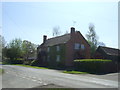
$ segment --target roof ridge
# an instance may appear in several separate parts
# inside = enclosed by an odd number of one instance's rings
[[[70,32],[69,34],[65,34],[63,35],[50,38],[46,39],[48,40],[61,37],[66,35],[70,35]]]
[[[107,47],[105,46],[99,46],[103,48],[113,49],[120,50],[117,48]]]

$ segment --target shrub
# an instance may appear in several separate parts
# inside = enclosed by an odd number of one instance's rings
[[[23,64],[23,60],[14,60],[13,59],[12,64]]]
[[[38,66],[39,64],[38,60],[33,60],[30,65],[33,66]]]
[[[111,62],[112,60],[99,59],[79,59],[81,60],[77,59],[79,60],[74,60],[74,62]]]
[[[23,60],[15,60],[8,59],[4,60],[3,64],[23,64]]]
[[[112,62],[112,60],[96,59],[82,59],[80,60],[74,60],[74,66],[76,70],[78,70],[90,72],[96,73],[99,72],[104,72],[103,68],[101,67],[106,65],[107,65],[107,64]]]

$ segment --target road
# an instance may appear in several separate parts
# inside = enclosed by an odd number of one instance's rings
[[[25,67],[12,65],[3,65],[3,67],[2,67],[5,71],[5,72],[2,76],[2,88],[26,88],[41,87],[45,87],[49,86],[50,88],[50,86],[54,88],[54,87],[63,88],[61,87],[66,88],[118,88],[118,82],[115,80],[111,80],[99,78],[93,76],[81,75],[66,74],[61,72],[57,70],[47,69],[37,69]]]

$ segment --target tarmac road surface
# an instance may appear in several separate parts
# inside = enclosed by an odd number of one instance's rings
[[[49,88],[80,88],[118,88],[118,83],[117,79],[115,80],[107,79],[103,78],[99,78],[91,75],[80,75],[66,74],[61,72],[57,70],[47,69],[38,69],[25,67],[13,65],[3,65],[2,67],[5,71],[5,72],[2,76],[2,88],[34,88],[32,87],[42,88],[40,87],[47,88],[45,87],[49,86]]]

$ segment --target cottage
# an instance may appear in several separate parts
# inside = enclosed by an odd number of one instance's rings
[[[96,51],[94,55],[95,58],[102,59],[107,59],[111,60],[115,62],[117,61],[117,63],[120,57],[119,52],[120,54],[120,50],[118,49],[107,47],[99,46]]]
[[[75,28],[73,27],[70,28],[71,32],[69,34],[61,35],[63,36],[58,36],[53,38],[47,39],[47,37],[45,34],[43,37],[43,43],[39,46],[37,50],[38,54],[38,60],[40,60],[41,65],[46,66],[46,65],[57,66],[73,66],[73,60],[77,59],[81,59],[90,58],[90,46],[86,40],[83,36],[79,31],[75,31]]]

